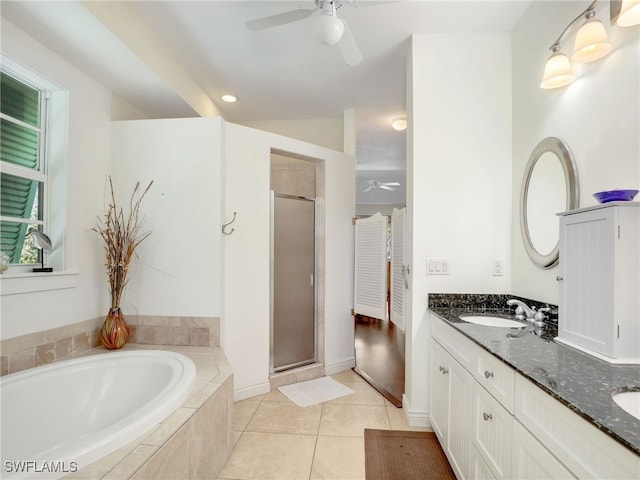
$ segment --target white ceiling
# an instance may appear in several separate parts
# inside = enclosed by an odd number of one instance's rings
[[[314,40],[311,27],[316,11],[310,18],[262,31],[251,31],[244,26],[247,21],[296,9],[315,8],[313,0],[285,1],[176,1],[130,1],[138,15],[194,80],[220,108],[225,119],[232,122],[326,118],[342,119],[345,110],[354,109],[356,114],[358,180],[401,181],[402,185],[396,193],[377,189],[357,198],[364,203],[391,203],[404,196],[404,174],[406,151],[406,135],[390,129],[390,120],[405,113],[405,62],[411,35],[423,33],[462,33],[511,31],[529,6],[532,0],[488,1],[481,0],[359,1],[359,8],[347,3],[338,10],[338,16],[347,22],[362,53],[363,62],[355,66],[345,66],[337,46],[323,46]],[[4,1],[2,5],[2,16],[98,79],[118,95],[151,117],[181,117],[198,115],[186,102],[78,1]],[[232,93],[240,99],[236,104],[225,104],[219,100],[222,93]]]

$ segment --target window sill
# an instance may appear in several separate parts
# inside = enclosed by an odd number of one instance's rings
[[[56,271],[46,273],[36,273],[32,272],[24,273],[5,273],[0,276],[0,296],[6,296],[10,295],[41,292],[46,291],[77,288],[78,271]]]

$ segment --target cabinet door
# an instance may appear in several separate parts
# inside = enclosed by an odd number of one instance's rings
[[[430,373],[431,387],[430,392],[431,402],[431,416],[430,421],[433,429],[443,447],[447,444],[448,423],[449,381],[448,373],[450,369],[451,358],[439,344],[432,339],[431,342],[431,364]]]
[[[511,478],[511,443],[513,419],[512,415],[477,382],[474,389],[473,402],[473,444],[497,479]]]
[[[472,424],[471,420],[473,387],[474,381],[472,375],[457,362],[453,360],[449,373],[449,420],[447,449],[450,454],[453,468],[458,478],[463,479],[470,478],[470,459]]]
[[[607,356],[614,356],[614,329],[613,322],[614,306],[615,272],[614,252],[617,227],[613,209],[609,208],[583,212],[578,214],[561,217],[560,240],[560,254],[563,259],[560,263],[559,310],[559,335],[560,339]]]
[[[518,422],[514,420],[513,431],[511,473],[511,477],[515,479],[527,480],[550,479],[573,479],[575,478],[563,464],[554,456]]]
[[[471,452],[471,467],[470,478],[474,480],[496,480],[496,478],[493,474],[480,455],[475,447],[472,447]]]

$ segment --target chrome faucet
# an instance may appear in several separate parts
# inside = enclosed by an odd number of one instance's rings
[[[522,320],[526,319],[528,321],[533,322],[536,314],[536,307],[529,307],[523,302],[519,300],[515,299],[509,299],[507,302],[508,305],[517,305],[515,313],[515,318]]]

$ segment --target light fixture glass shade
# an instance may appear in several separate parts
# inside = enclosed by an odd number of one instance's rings
[[[400,117],[395,119],[394,119],[391,124],[393,129],[397,130],[398,131],[402,131],[406,129],[407,127],[407,122],[406,117]]]
[[[341,19],[331,14],[322,14],[315,19],[314,26],[314,35],[317,41],[325,45],[335,45],[341,38],[344,31],[344,24]]]
[[[544,71],[543,79],[540,86],[544,89],[549,89],[561,87],[570,84],[575,80],[576,76],[566,55],[560,52],[554,52],[547,61]]]
[[[578,63],[585,63],[594,61],[607,55],[612,50],[612,45],[609,39],[606,31],[603,25],[599,20],[594,19],[590,19],[577,31],[574,47],[574,52],[571,58],[572,61]]]
[[[640,0],[622,0],[622,4],[620,10],[616,23],[619,26],[632,26],[640,24]]]

